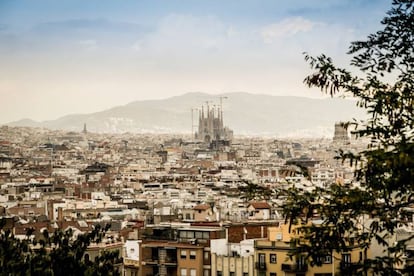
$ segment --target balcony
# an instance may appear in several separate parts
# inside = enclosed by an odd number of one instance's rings
[[[142,262],[143,265],[158,265],[158,260],[156,259],[148,258],[144,258]]]
[[[139,261],[137,260],[125,258],[122,260],[124,261],[124,265],[127,266],[135,267],[139,267]]]
[[[362,263],[348,262],[341,261],[340,265],[340,269],[341,273],[346,274],[354,274],[358,269],[363,267],[363,265]]]
[[[142,260],[143,265],[160,265],[173,266],[177,266],[177,259],[172,257],[165,257],[167,258],[154,259],[148,258],[144,258],[143,261]]]
[[[305,264],[282,264],[282,271],[287,272],[297,273],[298,272],[306,272],[308,268],[309,267]]]
[[[165,249],[159,249],[158,254],[159,262],[160,264],[169,265],[177,265],[177,262],[176,249],[171,250]]]
[[[266,269],[266,263],[262,262],[256,262],[255,265],[256,269],[260,271],[265,271]]]
[[[163,261],[163,262],[160,261],[160,263],[163,263],[164,265],[171,266],[176,266],[177,264],[177,258],[174,256],[167,256]]]

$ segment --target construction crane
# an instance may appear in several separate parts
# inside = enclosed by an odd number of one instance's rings
[[[220,114],[221,116],[221,118],[223,125],[224,128],[223,117],[223,110],[222,103],[223,99],[228,99],[228,97],[226,96],[221,96],[219,97],[220,101],[220,110],[221,114]]]

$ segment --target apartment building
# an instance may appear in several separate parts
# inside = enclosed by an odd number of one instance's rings
[[[346,275],[352,275],[346,273],[349,269],[363,260],[369,252],[363,252],[357,249],[350,248],[348,252],[338,253],[334,253],[323,257],[322,266],[311,266],[307,264],[304,256],[298,255],[292,255],[292,251],[291,238],[298,236],[297,227],[293,227],[289,232],[289,225],[284,224],[277,227],[268,227],[268,238],[255,240],[254,248],[255,256],[255,275],[262,276],[275,276],[279,275],[292,276],[323,276]]]
[[[210,245],[212,240],[225,239],[225,230],[220,227],[196,227],[188,225],[155,225],[152,227],[147,227],[143,236],[143,240],[140,249],[140,276],[158,275],[163,276],[171,275],[176,276],[207,276],[211,275],[211,262]]]

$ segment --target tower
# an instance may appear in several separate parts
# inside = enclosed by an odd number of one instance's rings
[[[349,134],[348,136],[348,131],[346,125],[342,122],[337,122],[339,123],[335,123],[335,127],[333,141],[335,143],[348,144],[350,141]]]
[[[219,107],[215,105],[211,106],[210,107],[209,102],[206,102],[206,109],[202,106],[201,110],[199,110],[199,118],[198,131],[195,136],[197,140],[201,140],[207,143],[212,143],[210,142],[224,140],[228,141],[232,140],[233,132],[229,129],[223,125],[223,113],[221,103]]]
[[[87,130],[86,123],[84,123],[84,125],[82,133],[87,134]]]

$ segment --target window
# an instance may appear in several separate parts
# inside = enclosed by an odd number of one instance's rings
[[[186,254],[187,256],[186,250],[181,250],[181,254],[179,255],[181,255],[181,259],[186,259]]]
[[[296,258],[296,262],[297,266],[302,267],[306,264],[305,257],[303,256],[297,256]]]
[[[196,269],[190,269],[190,276],[196,276]]]
[[[180,273],[181,276],[187,276],[187,269],[185,268],[181,268]]]
[[[229,272],[229,276],[235,276],[235,272]]]
[[[210,276],[210,270],[209,269],[205,269],[203,273],[203,276]]]
[[[223,276],[223,275],[222,271],[217,271],[217,276]]]
[[[332,262],[332,256],[330,255],[326,255],[328,256],[325,256],[323,263],[327,264],[331,264]]]
[[[191,250],[190,253],[190,259],[194,259],[192,260],[196,259],[196,251],[195,250]]]
[[[277,274],[273,272],[272,272],[268,275],[271,276],[277,276]]]
[[[259,253],[258,257],[259,256],[258,260],[259,258],[259,263],[263,263],[261,264],[265,263],[265,256],[267,256],[263,253]]]
[[[188,238],[186,239],[194,238],[194,232],[192,231],[181,231],[179,234],[180,238]]]
[[[331,264],[332,262],[332,257],[331,255],[327,255],[323,257],[318,257],[317,261],[324,264]]]
[[[204,251],[204,260],[208,261],[209,259],[209,252],[208,251]]]
[[[345,264],[350,264],[351,262],[351,254],[347,253],[346,254],[342,254],[342,262]]]
[[[270,263],[274,263],[273,264],[277,263],[277,258],[276,254],[270,254]]]

